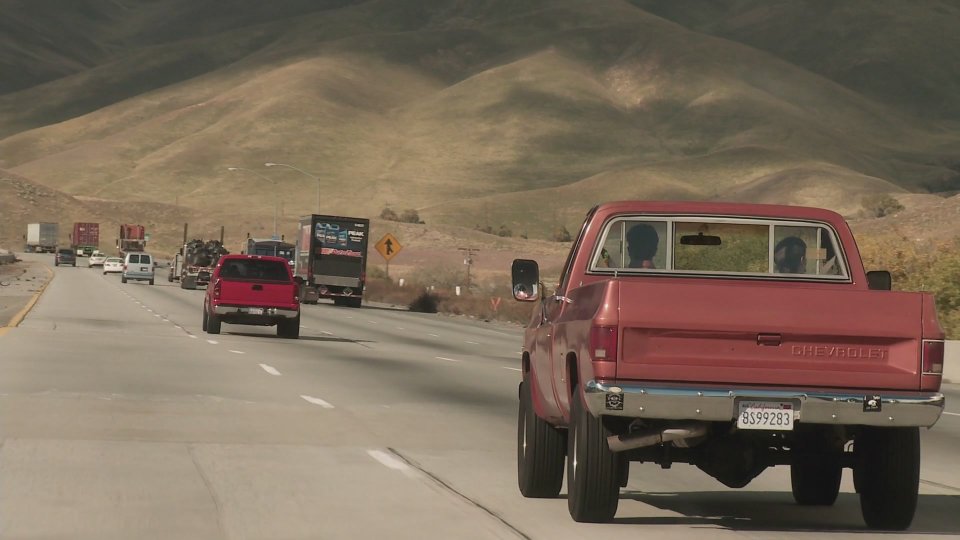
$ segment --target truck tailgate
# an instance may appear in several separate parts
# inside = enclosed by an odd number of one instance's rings
[[[285,283],[279,282],[229,279],[221,279],[219,284],[220,290],[219,305],[229,305],[261,307],[284,307],[288,308],[296,305],[294,298],[295,285],[291,282]]]
[[[921,299],[917,294],[852,290],[837,287],[799,283],[743,282],[731,287],[729,283],[663,279],[620,283],[621,342],[617,379],[844,388],[916,390],[920,387]]]

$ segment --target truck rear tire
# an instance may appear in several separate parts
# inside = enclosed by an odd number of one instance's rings
[[[622,457],[610,450],[607,439],[611,434],[603,425],[602,421],[591,414],[582,401],[580,388],[576,386],[572,393],[571,422],[568,434],[567,465],[568,509],[571,516],[576,522],[599,523],[611,521],[616,513],[619,500],[619,490],[621,478]]]
[[[126,282],[127,284],[127,278],[123,276],[121,276],[121,283],[125,284]]]
[[[556,498],[563,484],[564,460],[566,449],[566,433],[556,428],[536,415],[533,407],[530,382],[525,380],[519,386],[518,431],[517,457],[518,461],[518,483],[522,496],[529,498]]]
[[[206,308],[204,307],[202,314],[202,329],[205,333],[206,332],[208,328],[208,317]]]
[[[155,284],[155,280],[154,279],[150,279],[148,282],[151,286]]]
[[[298,339],[300,330],[300,315],[298,314],[295,318],[289,319],[285,318],[278,321],[277,328],[277,336],[282,338],[291,339]]]
[[[221,334],[221,319],[214,313],[207,313],[207,326],[206,330],[208,334]]]
[[[346,300],[346,302],[349,307],[356,308],[361,308],[362,306],[362,297],[354,297]]]
[[[794,463],[791,464],[791,486],[794,499],[799,505],[810,506],[830,506],[834,504],[838,495],[842,476],[842,466],[837,456],[817,455],[803,455],[794,457]]]
[[[865,523],[869,528],[887,530],[905,530],[910,526],[916,510],[920,473],[920,446],[919,427],[884,428],[880,427],[864,427],[855,439],[854,448],[859,479],[861,510]]]

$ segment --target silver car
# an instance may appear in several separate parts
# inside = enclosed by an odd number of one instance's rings
[[[106,254],[98,251],[94,251],[90,256],[88,262],[89,267],[103,266],[104,263],[107,258]]]
[[[125,283],[129,280],[133,280],[148,281],[150,285],[154,285],[154,263],[152,255],[140,252],[128,253],[125,256],[123,270],[121,276],[121,282]]]

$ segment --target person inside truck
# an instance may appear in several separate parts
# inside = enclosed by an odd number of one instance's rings
[[[649,225],[644,223],[640,223],[632,226],[626,235],[627,245],[627,252],[630,258],[629,268],[655,269],[653,259],[656,254],[659,241],[659,237],[655,229]]]
[[[788,236],[779,241],[774,248],[774,259],[775,271],[778,273],[786,273],[799,274],[806,273],[806,244],[801,238],[794,236]]]

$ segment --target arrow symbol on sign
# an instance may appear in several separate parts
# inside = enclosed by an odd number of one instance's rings
[[[393,253],[393,242],[389,239],[387,239],[385,243],[386,248],[386,252],[388,255]]]

